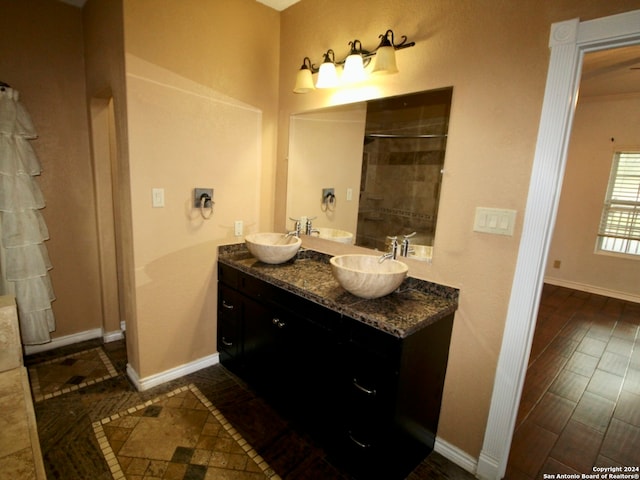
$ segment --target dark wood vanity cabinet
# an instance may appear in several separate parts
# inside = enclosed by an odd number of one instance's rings
[[[244,379],[288,418],[303,426],[326,450],[335,461],[358,478],[403,479],[433,448],[438,423],[453,315],[439,320],[402,339],[334,311],[225,264],[219,263],[218,347],[222,364]]]

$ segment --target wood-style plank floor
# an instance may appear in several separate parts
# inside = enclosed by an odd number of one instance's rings
[[[546,284],[543,290],[533,344],[506,476],[510,480],[544,479],[544,474],[578,474],[580,479],[584,475],[601,473],[593,467],[613,467],[617,473],[637,475],[640,464],[640,304],[623,301]]]

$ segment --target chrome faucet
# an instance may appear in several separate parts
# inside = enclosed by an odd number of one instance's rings
[[[401,256],[406,257],[408,257],[411,252],[412,254],[414,250],[410,249],[410,243],[409,239],[417,234],[416,233],[415,231],[412,233],[407,235],[403,235],[403,240],[401,246]]]
[[[309,217],[311,218],[307,218],[306,225],[304,230],[306,235],[311,235],[314,233],[320,233],[319,230],[313,228],[312,224],[312,220],[313,220],[318,217]]]
[[[386,260],[389,259],[394,259],[394,261],[397,257],[398,245],[397,236],[393,236],[389,237],[386,237],[391,241],[389,249],[389,252],[383,255],[379,258],[379,263],[381,263]]]
[[[292,218],[289,219],[293,221],[294,221],[294,230],[287,233],[286,235],[287,237],[291,236],[300,237],[301,233],[301,224],[300,220]]]

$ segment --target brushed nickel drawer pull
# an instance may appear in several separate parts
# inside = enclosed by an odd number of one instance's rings
[[[364,387],[359,384],[356,378],[353,379],[353,384],[354,386],[365,394],[375,396],[376,394],[376,390],[374,389],[368,389]]]
[[[229,304],[228,305],[224,299],[222,302],[224,308],[229,309],[230,309],[230,310],[234,308],[234,306]]]
[[[282,328],[286,326],[286,324],[285,322],[280,320],[277,318],[273,318],[272,320],[272,324],[277,326],[278,328]]]
[[[350,440],[354,443],[359,447],[365,449],[369,448],[372,446],[370,444],[361,442],[359,441],[355,438],[354,437],[351,431],[348,432],[348,433]]]
[[[231,342],[227,341],[225,337],[223,335],[222,340],[223,345],[227,346],[228,347],[233,346],[233,342]]]

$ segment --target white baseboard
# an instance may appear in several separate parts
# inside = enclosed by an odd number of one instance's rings
[[[434,451],[451,461],[473,475],[475,475],[478,467],[478,461],[473,457],[461,450],[457,447],[447,442],[439,437],[436,437],[434,448]]]
[[[500,473],[500,465],[496,459],[489,456],[481,452],[476,472],[476,477],[483,480],[490,480],[499,479],[503,477]]]
[[[124,333],[126,330],[126,323],[124,320],[120,322],[120,329],[112,332],[108,332],[103,334],[103,339],[104,343],[107,343],[115,341],[124,339]]]
[[[116,330],[116,331],[104,333],[102,336],[104,344],[105,343],[107,343],[119,340],[122,340],[124,337],[124,332],[121,330]]]
[[[545,276],[544,282],[553,285],[572,289],[618,299],[638,303],[640,303],[640,295],[636,295],[591,285]]]
[[[138,374],[128,362],[127,367],[127,374],[138,390],[143,391],[194,372],[199,370],[219,363],[219,354],[216,353],[188,363],[141,379]]]
[[[105,333],[101,328],[97,328],[76,333],[60,337],[54,338],[48,343],[36,345],[28,345],[24,346],[24,351],[25,355],[29,355],[42,352],[77,343],[102,337],[104,343],[107,343],[123,339],[124,337],[124,329]]]
[[[97,328],[57,338],[53,338],[51,342],[45,344],[35,345],[27,345],[23,347],[26,355],[42,352],[84,341],[102,337],[103,333],[102,328]]]

